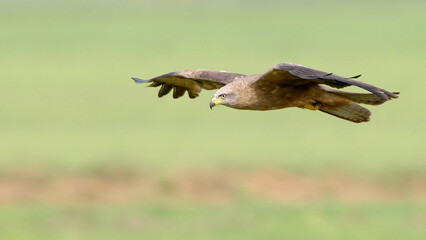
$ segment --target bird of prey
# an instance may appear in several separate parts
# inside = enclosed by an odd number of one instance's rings
[[[147,80],[132,78],[136,83],[151,83],[149,87],[161,87],[158,93],[158,97],[166,96],[173,88],[173,98],[178,98],[184,95],[187,90],[190,99],[197,97],[202,89],[209,90],[218,89],[210,103],[210,109],[219,104],[236,109],[255,110],[271,110],[295,107],[321,111],[343,119],[358,123],[369,121],[371,112],[357,103],[377,105],[398,97],[399,92],[390,92],[366,83],[356,80],[360,75],[348,78],[290,63],[277,63],[270,70],[263,74],[247,75],[222,71],[207,70],[201,69],[179,71],[166,74]],[[372,93],[355,93],[342,91],[332,88],[343,88],[353,85],[364,89]]]

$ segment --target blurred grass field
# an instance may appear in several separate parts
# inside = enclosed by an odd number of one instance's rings
[[[337,204],[326,204],[310,206],[285,206],[261,203],[243,203],[235,207],[223,206],[209,206],[148,204],[144,206],[132,205],[126,207],[102,205],[93,207],[69,208],[63,208],[55,206],[48,209],[38,206],[14,208],[6,210],[0,217],[0,235],[5,239],[151,239],[255,239],[385,239],[424,239],[423,217],[416,208],[406,204],[401,204],[390,206],[375,205],[367,206],[344,206]]]
[[[426,4],[422,1],[361,1],[357,2],[325,1],[319,3],[312,1],[125,1],[77,1],[63,2],[41,1],[1,1],[0,6],[0,78],[2,83],[0,115],[0,173],[1,179],[17,178],[33,171],[57,178],[63,175],[96,174],[103,171],[146,172],[161,176],[184,169],[203,172],[231,169],[235,171],[256,171],[267,167],[309,176],[320,176],[335,172],[380,182],[387,181],[402,188],[414,177],[425,186],[426,156],[424,148],[426,114],[423,110],[425,82],[423,70],[426,65]],[[26,198],[15,204],[0,205],[0,239],[64,239],[78,237],[84,239],[154,237],[158,239],[217,239],[265,238],[278,240],[288,233],[291,239],[315,238],[322,239],[421,239],[425,226],[424,197],[412,202],[404,196],[384,206],[376,203],[363,203],[360,210],[343,202],[331,204],[337,216],[328,213],[329,206],[324,202],[312,207],[294,207],[283,204],[269,204],[261,199],[253,203],[212,206],[196,205],[192,208],[186,203],[165,206],[153,219],[141,219],[143,227],[128,230],[114,224],[121,221],[132,221],[133,213],[148,214],[158,208],[150,203],[131,203],[97,208],[89,204],[55,207]],[[150,78],[164,73],[185,69],[204,68],[249,74],[262,73],[278,62],[292,62],[346,76],[363,74],[361,80],[388,90],[401,92],[400,98],[378,107],[369,107],[373,114],[370,123],[354,124],[321,113],[294,109],[265,112],[238,111],[222,107],[210,111],[208,104],[214,92],[205,90],[197,100],[184,99],[174,100],[169,96],[158,99],[156,90],[132,83],[130,77]],[[93,226],[68,226],[51,229],[48,222],[58,218],[66,222],[80,222],[87,218]],[[345,215],[364,213],[360,223]],[[255,209],[261,204],[260,211],[250,211],[252,204]],[[34,228],[33,221],[45,226]],[[257,217],[262,224],[254,227]],[[170,225],[175,226],[161,234]]]

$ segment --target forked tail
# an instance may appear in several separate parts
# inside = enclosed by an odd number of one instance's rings
[[[351,102],[350,104],[336,107],[328,108],[330,107],[321,107],[319,110],[337,117],[357,123],[369,121],[370,119],[371,112],[367,109],[355,103]]]
[[[334,89],[323,87],[323,90],[329,94],[327,98],[334,98],[331,96],[339,97],[344,99],[345,104],[341,104],[329,106],[322,105],[319,109],[321,111],[343,119],[358,123],[363,122],[369,121],[370,119],[371,112],[367,109],[361,106],[357,103],[372,105],[378,105],[388,101],[374,94],[370,93],[358,93],[346,92]],[[393,92],[392,94],[388,93],[389,100],[393,99],[398,97],[399,92]],[[336,102],[339,102],[336,98]]]

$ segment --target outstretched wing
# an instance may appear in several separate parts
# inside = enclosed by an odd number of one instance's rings
[[[378,96],[385,101],[398,97],[396,94],[363,82],[355,80],[354,79],[359,77],[360,75],[348,78],[343,77],[329,73],[316,70],[299,65],[288,63],[277,63],[269,71],[262,75],[253,83],[256,86],[260,87],[272,84],[276,84],[284,86],[289,86],[302,85],[310,83],[324,84],[336,88],[341,88],[353,85],[364,89]]]
[[[223,71],[216,71],[210,70],[198,69],[196,70],[186,70],[177,72],[173,72],[156,77],[148,80],[144,80],[136,78],[131,78],[137,83],[151,83],[149,87],[161,87],[158,93],[158,97],[161,97],[167,94],[173,89],[173,98],[178,98],[184,95],[187,90],[190,98],[196,98],[203,89],[207,90],[218,89],[234,80],[235,79],[246,75],[235,73],[230,73]]]

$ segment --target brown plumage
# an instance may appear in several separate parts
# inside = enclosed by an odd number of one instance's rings
[[[187,91],[190,98],[196,98],[203,89],[208,90],[219,89],[215,94],[210,104],[211,108],[220,104],[236,109],[259,110],[271,110],[292,107],[296,107],[314,110],[319,110],[337,117],[354,122],[363,122],[368,121],[371,114],[369,110],[356,103],[378,105],[397,97],[398,92],[391,92],[354,79],[361,75],[348,78],[290,63],[278,63],[264,74],[248,75],[201,69],[168,73],[148,80],[143,80],[136,78],[131,78],[137,83],[151,83],[149,87],[161,87],[158,94],[160,98],[173,90],[173,98],[179,98]],[[356,86],[364,89],[372,93],[354,93],[337,90],[331,88],[343,88],[348,86]]]

